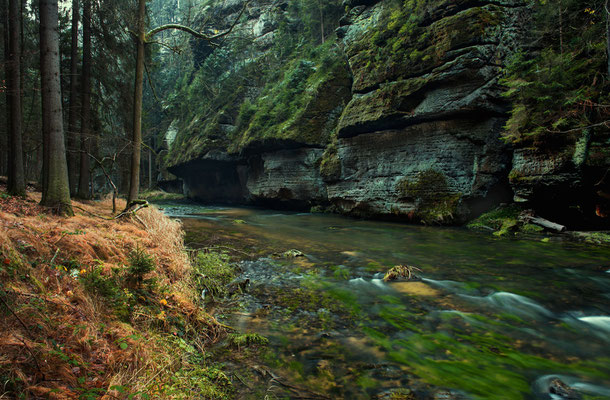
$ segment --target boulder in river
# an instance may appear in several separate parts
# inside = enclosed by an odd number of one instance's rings
[[[548,375],[538,378],[533,385],[534,393],[537,399],[546,400],[581,400],[582,398],[579,392],[570,386],[566,381],[573,380],[568,377],[562,377],[555,375]]]
[[[383,280],[387,282],[388,281],[403,280],[401,279],[408,280],[418,280],[421,279],[417,277],[414,272],[417,271],[421,272],[421,269],[413,266],[407,265],[398,265],[391,268],[384,276]]]

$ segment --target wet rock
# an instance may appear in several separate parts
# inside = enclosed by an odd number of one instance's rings
[[[290,258],[305,257],[305,254],[300,251],[296,249],[291,249],[281,253],[274,253],[273,256],[277,258]]]
[[[377,400],[416,400],[417,398],[413,392],[409,389],[403,388],[396,389],[392,389],[378,394],[373,398]]]
[[[391,268],[384,276],[383,280],[386,282],[390,281],[403,280],[421,280],[415,274],[416,271],[421,272],[421,269],[413,266],[407,265],[398,265]]]
[[[250,280],[251,279],[248,278],[244,279],[237,279],[231,282],[227,285],[227,292],[229,296],[231,296],[237,294],[242,294],[246,292],[250,284]]]
[[[465,399],[465,397],[461,394],[460,393],[455,391],[443,390],[444,391],[439,391],[433,394],[433,400],[458,400]]]
[[[550,381],[549,388],[549,394],[557,396],[562,399],[566,399],[575,400],[581,399],[581,396],[570,387],[558,378],[556,378]]]
[[[582,399],[581,394],[571,387],[566,381],[574,381],[573,378],[554,375],[548,375],[539,378],[533,385],[533,391],[537,399],[544,400],[578,400]]]
[[[248,174],[246,187],[250,201],[260,205],[284,208],[305,208],[309,205],[326,201],[326,194],[323,181],[317,170],[316,162],[322,157],[323,149],[307,149],[281,150],[250,157],[248,165]]]
[[[437,297],[441,295],[441,292],[437,290],[422,282],[393,282],[389,285],[399,292],[411,295],[418,296],[422,296]]]

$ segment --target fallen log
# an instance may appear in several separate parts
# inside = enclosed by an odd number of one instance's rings
[[[529,222],[540,226],[546,229],[552,230],[558,232],[562,232],[566,231],[566,227],[562,225],[555,223],[540,217],[528,216],[524,219]]]

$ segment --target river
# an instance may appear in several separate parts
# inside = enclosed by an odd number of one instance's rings
[[[161,205],[169,215],[182,219],[189,246],[226,250],[238,263],[241,279],[250,279],[249,288],[218,318],[244,333],[258,333],[270,339],[268,347],[249,357],[226,360],[244,386],[240,398],[425,399],[610,399],[610,249],[566,241],[559,237],[501,238],[460,228],[430,227],[351,219],[335,215],[281,212],[243,208],[206,207],[176,203]],[[411,265],[419,279],[412,281],[383,282],[384,272],[396,265]],[[562,398],[556,379],[572,388]]]

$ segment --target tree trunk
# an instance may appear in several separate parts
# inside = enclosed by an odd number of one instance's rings
[[[44,156],[43,165],[43,198],[40,204],[53,208],[61,215],[73,215],[70,197],[67,164],[64,139],[62,109],[60,74],[58,12],[58,0],[40,0],[40,46],[41,88]]]
[[[21,97],[21,66],[20,68],[21,55],[20,0],[9,0],[9,61],[7,65],[8,72],[6,78],[10,108],[9,161],[10,165],[8,179],[8,193],[21,196],[25,195],[25,182],[21,125],[22,120]]]
[[[10,98],[10,94],[7,87],[7,82],[10,70],[9,66],[10,64],[9,35],[9,29],[8,0],[1,0],[2,11],[1,11],[3,34],[4,66],[5,66],[4,82],[4,91],[5,97],[4,108],[6,120],[6,131],[4,131],[2,153],[6,159],[6,163],[2,167],[6,166],[6,174],[7,176],[11,174],[10,170],[11,166],[9,154],[11,129],[10,127],[11,121]]]
[[[318,3],[320,15],[320,19],[321,39],[321,43],[324,44],[325,42],[324,20],[324,15],[322,5],[323,4],[319,1]]]
[[[8,127],[9,131],[8,140],[8,160],[9,164],[8,175],[8,192],[15,195],[25,195],[25,179],[23,163],[23,153],[21,125],[22,121],[21,92],[21,44],[20,39],[21,33],[20,2],[17,0],[9,0],[8,5],[8,53],[6,81],[9,116]]]
[[[606,47],[607,53],[607,71],[608,77],[607,77],[610,81],[610,0],[606,0],[605,6],[606,20]]]
[[[69,177],[70,191],[71,195],[77,194],[77,180],[78,158],[77,135],[78,97],[77,83],[78,63],[78,36],[79,14],[79,4],[78,0],[72,0],[72,7],[71,43],[70,82],[69,89],[70,93],[69,104],[68,129],[67,134],[67,156]]]
[[[146,32],[145,30],[146,0],[139,0],[138,7],[138,19],[137,44],[136,70],[134,94],[133,125],[132,148],[132,152],[130,176],[130,185],[127,202],[128,208],[132,201],[137,199],[139,193],[140,175],[141,145],[142,139],[141,126],[143,88],[143,82],[145,55],[145,42]]]
[[[153,172],[152,164],[152,160],[153,154],[152,156],[152,151],[149,147],[148,152],[148,174],[149,182],[148,186],[149,190],[152,189],[153,185],[152,170]]]
[[[90,177],[90,138],[91,93],[91,0],[84,0],[83,5],[83,54],[82,77],[82,96],[81,119],[80,148],[80,161],[78,195],[79,198],[86,199],[90,199],[90,189],[89,191]]]

